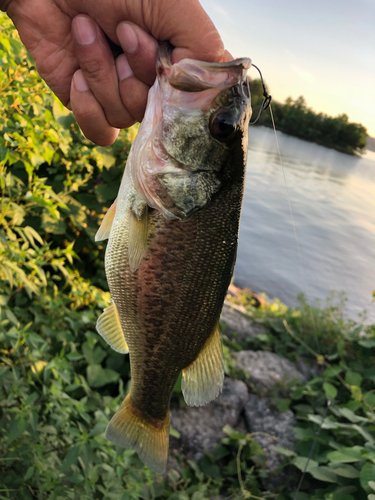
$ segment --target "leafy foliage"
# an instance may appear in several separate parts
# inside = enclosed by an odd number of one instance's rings
[[[273,395],[274,403],[281,412],[292,408],[299,422],[295,430],[297,441],[295,453],[285,450],[286,462],[303,472],[307,464],[307,472],[298,499],[366,499],[368,494],[373,494],[372,483],[375,471],[375,327],[347,320],[344,316],[344,298],[340,296],[338,304],[333,298],[328,299],[325,307],[311,307],[301,294],[299,308],[288,308],[278,300],[268,301],[256,309],[252,296],[245,292],[239,299],[229,299],[242,305],[252,317],[266,326],[269,333],[260,335],[253,343],[254,348],[270,349],[298,363],[313,364],[317,375],[305,385],[290,386],[286,398],[285,390]],[[314,446],[317,431],[319,436]]]
[[[307,106],[306,101],[302,95],[296,99],[287,98],[284,104],[273,101],[272,108],[277,129],[291,135],[351,154],[364,152],[366,147],[367,135],[367,129],[361,124],[349,122],[349,117],[345,114],[341,114],[336,117],[331,117],[324,113],[317,113]],[[253,116],[257,117],[263,100],[263,88],[260,80],[254,80],[251,84],[251,88],[253,112]],[[270,113],[267,111],[261,114],[258,124],[272,127],[272,121]]]

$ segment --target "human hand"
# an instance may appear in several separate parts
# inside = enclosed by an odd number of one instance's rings
[[[0,0],[0,8],[6,11],[16,26],[23,42],[35,61],[38,72],[62,102],[72,110],[84,134],[92,141],[104,146],[113,143],[117,136],[119,128],[125,128],[142,119],[147,99],[148,90],[155,78],[155,66],[157,50],[157,41],[169,40],[175,48],[172,55],[172,63],[187,57],[209,61],[220,61],[224,53],[222,41],[212,22],[197,0],[94,0],[5,0]],[[115,60],[105,38],[104,33],[115,43],[123,48],[124,53]]]

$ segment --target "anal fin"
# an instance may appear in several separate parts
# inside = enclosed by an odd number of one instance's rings
[[[170,414],[168,413],[165,419],[156,419],[149,417],[133,406],[131,402],[131,392],[125,399],[120,408],[112,418],[106,430],[105,435],[107,439],[116,444],[125,448],[133,449],[137,452],[140,459],[149,467],[154,471],[160,474],[165,471],[168,458],[170,419]]]
[[[195,361],[186,368],[182,370],[182,382],[181,386],[183,395],[186,402],[189,406],[201,406],[211,401],[217,397],[222,390],[224,378],[224,363],[219,324],[217,324]]]
[[[121,325],[116,305],[113,303],[105,309],[98,319],[96,326],[97,331],[107,342],[115,351],[125,354],[129,352],[129,350]]]
[[[128,248],[129,264],[130,269],[133,273],[138,268],[143,258],[147,248],[148,224],[148,207],[146,203],[139,217],[134,213],[133,209],[130,210],[129,227],[129,244]]]
[[[100,226],[95,236],[95,241],[101,241],[106,239],[110,237],[109,236],[111,231],[113,221],[115,216],[117,203],[117,198],[108,210],[104,217]]]

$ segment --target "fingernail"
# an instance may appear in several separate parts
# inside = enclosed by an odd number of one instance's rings
[[[138,38],[135,31],[132,26],[125,22],[121,22],[117,29],[117,35],[121,44],[122,48],[126,53],[131,54],[135,53],[138,48],[139,43]]]
[[[75,17],[73,24],[73,30],[74,36],[78,44],[83,45],[88,45],[94,42],[96,38],[97,34],[96,28],[92,21],[85,17]]]
[[[75,73],[74,78],[74,84],[76,89],[80,92],[82,92],[90,90],[90,88],[81,70],[79,70]]]
[[[125,55],[126,54],[123,54],[116,58],[116,65],[118,77],[120,81],[121,81],[132,76],[133,76],[133,72],[131,68]]]

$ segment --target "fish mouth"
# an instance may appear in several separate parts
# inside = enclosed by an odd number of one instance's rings
[[[168,42],[160,42],[159,49],[157,67],[157,73],[160,78],[164,74],[169,84],[175,89],[187,92],[198,92],[210,89],[224,90],[239,84],[247,79],[246,74],[252,63],[250,58],[240,58],[225,62],[214,63],[189,59],[184,59],[173,65],[171,61],[171,54],[174,47]]]

